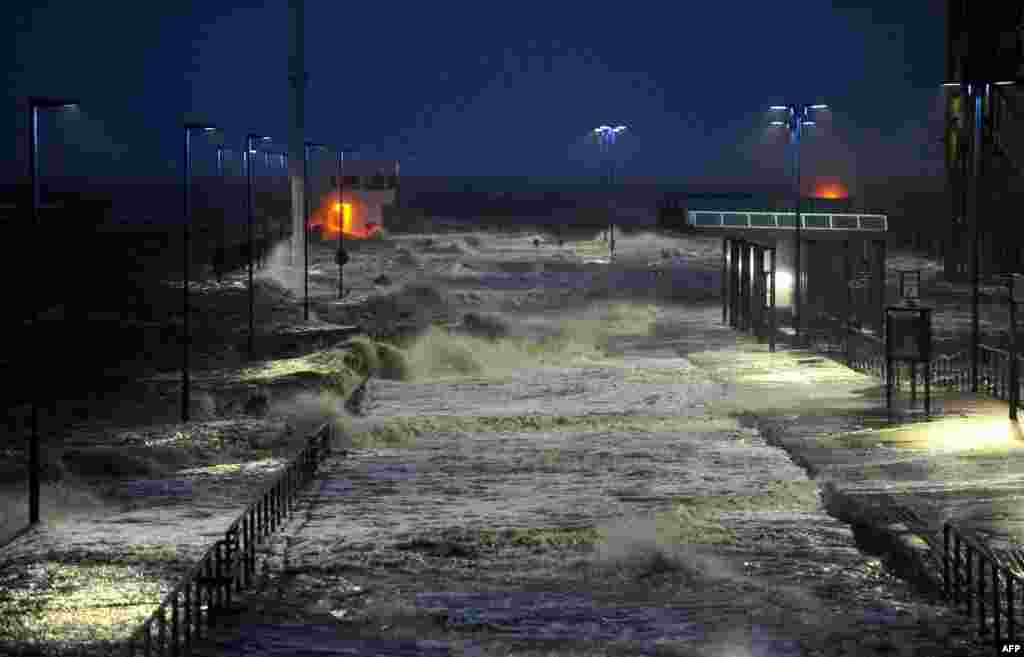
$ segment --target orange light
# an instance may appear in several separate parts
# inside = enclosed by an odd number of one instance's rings
[[[342,215],[342,232],[348,233],[352,233],[352,206],[350,202],[341,203]]]
[[[346,239],[364,239],[370,237],[382,228],[371,222],[364,225],[357,213],[362,213],[357,201],[347,202],[341,202],[334,200],[338,196],[332,195],[311,218],[311,226],[320,230],[323,238],[330,240],[337,240],[342,237]]]
[[[825,199],[844,199],[848,197],[848,192],[841,182],[826,182],[818,184],[815,190],[815,197]]]

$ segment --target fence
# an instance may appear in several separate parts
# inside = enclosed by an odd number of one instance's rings
[[[948,522],[943,525],[943,588],[946,599],[958,610],[964,611],[969,618],[976,618],[982,639],[990,639],[996,645],[1016,642],[1016,631],[1019,612],[1014,602],[1024,593],[1024,561],[1016,554],[997,555],[982,544],[954,527]]]
[[[822,315],[817,322],[806,329],[805,336],[811,349],[843,360],[850,368],[885,379],[886,365],[884,340],[876,335],[844,323],[832,316]],[[1014,384],[1019,390],[1016,399],[1020,400],[1024,391],[1020,377],[1014,383],[1009,351],[981,344],[978,353],[978,391],[998,399],[1009,401]],[[929,364],[932,386],[950,388],[965,392],[971,390],[969,350],[962,350],[955,353],[939,355],[932,358]],[[896,367],[895,385],[897,389],[915,386],[915,379],[911,377],[909,367],[900,362]],[[1018,354],[1018,372],[1024,372],[1024,355]]]
[[[1024,604],[1015,605],[1024,595],[1024,558],[1017,551],[997,552],[989,548],[980,540],[946,521],[943,525],[942,579],[944,595],[949,603],[977,622],[980,637],[997,645],[1016,642],[1019,611]],[[883,340],[847,325],[840,327],[835,318],[825,317],[825,321],[807,332],[811,349],[831,354],[841,351],[849,367],[885,379],[885,345]],[[1018,387],[1017,399],[1021,399],[1019,378],[1014,382],[1010,366],[1011,355],[1008,351],[986,345],[979,345],[978,360],[978,391],[999,399],[1009,400],[1014,384]],[[932,385],[951,388],[964,392],[971,391],[969,351],[963,351],[934,357],[929,363]],[[909,382],[913,390],[914,380],[907,376],[907,368],[898,367],[895,379],[897,389]]]
[[[324,424],[310,437],[306,445],[278,477],[225,531],[225,538],[217,541],[204,554],[195,565],[164,598],[150,617],[125,641],[110,641],[98,646],[82,644],[77,652],[79,656],[100,654],[133,657],[190,657],[195,642],[205,637],[215,621],[218,611],[230,607],[233,594],[251,586],[256,570],[256,548],[293,512],[295,495],[312,479],[319,464],[329,453],[333,432],[329,424]],[[17,655],[39,655],[38,646],[21,646],[19,652],[6,653]]]

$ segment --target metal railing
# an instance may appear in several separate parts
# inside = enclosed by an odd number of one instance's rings
[[[884,381],[886,370],[884,339],[831,318],[825,326],[808,327],[805,333],[810,349],[829,355],[840,355],[850,368],[879,377]],[[1017,399],[1024,399],[1024,387],[1020,378],[1014,383],[1010,363],[1011,354],[1003,349],[983,344],[979,346],[978,361],[979,392],[1001,400],[1009,400],[1012,388],[1015,383],[1018,389]],[[955,389],[965,393],[971,390],[969,350],[962,350],[955,353],[934,356],[929,363],[932,386]],[[910,368],[900,362],[896,367],[895,385],[898,390],[922,382],[921,376],[913,377],[909,376]],[[1018,354],[1018,372],[1024,372],[1024,355]]]
[[[944,597],[956,610],[962,611],[976,623],[979,637],[997,646],[1016,642],[1024,589],[1024,557],[1013,551],[996,551],[986,546],[984,541],[970,532],[957,528],[949,521],[943,524],[942,580]],[[1020,387],[1020,381],[1012,381],[1010,363],[1011,355],[1008,351],[987,345],[979,345],[978,362],[979,392],[1000,399],[1008,399],[1013,385]],[[884,341],[847,326],[843,347],[849,367],[885,379]],[[971,390],[969,351],[962,350],[955,353],[936,356],[928,364],[933,385],[966,392]],[[915,383],[904,375],[910,369],[898,368],[895,379],[897,388]],[[859,341],[860,350],[852,344]],[[819,331],[817,335],[823,335],[828,331]],[[812,349],[816,346],[812,334]]]
[[[294,509],[295,496],[312,478],[319,464],[330,452],[331,426],[326,423],[310,437],[307,444],[278,477],[225,531],[225,538],[217,541],[183,579],[165,598],[154,612],[129,639],[127,655],[189,657],[194,641],[203,637],[214,622],[218,611],[230,606],[233,592],[238,592],[252,584],[256,569],[256,548],[272,533],[277,530]]]
[[[943,526],[943,550],[942,567],[943,591],[946,598],[958,611],[964,611],[968,617],[977,621],[979,635],[997,645],[1016,642],[1019,613],[1017,602],[1024,591],[1024,581],[1021,560],[1007,555],[1007,560],[1015,563],[1007,563],[979,542],[946,522]]]
[[[791,228],[796,226],[795,212],[690,210],[686,213],[688,226],[696,227],[769,228]],[[887,215],[858,213],[811,213],[801,213],[801,227],[810,230],[845,230],[879,232],[886,232],[888,228]]]
[[[153,613],[125,640],[84,643],[71,653],[59,649],[55,654],[104,655],[134,657],[190,657],[194,644],[207,636],[219,613],[231,605],[233,593],[240,592],[252,584],[256,571],[256,549],[267,537],[281,526],[294,509],[296,495],[313,477],[320,462],[329,455],[333,432],[330,424],[324,424],[308,438],[307,444],[264,491],[225,531],[225,538],[216,541],[159,604]],[[37,655],[41,654],[38,643],[30,647],[21,644],[13,654]]]

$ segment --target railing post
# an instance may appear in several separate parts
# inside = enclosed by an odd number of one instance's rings
[[[1004,577],[1006,581],[1006,588],[1005,595],[1007,603],[1007,642],[1015,642],[1015,626],[1014,603],[1014,595],[1013,584],[1014,578],[1009,568],[1004,569]]]
[[[953,599],[954,605],[958,607],[960,602],[961,558],[960,534],[954,530],[953,535],[954,542],[953,547]]]
[[[175,657],[179,657],[179,646],[178,642],[179,638],[179,624],[178,601],[178,596],[176,593],[171,600],[171,654]]]
[[[236,591],[235,564],[237,557],[239,538],[237,524],[226,531],[226,541],[225,556],[227,571],[227,575],[229,580],[228,587],[228,605],[230,606],[232,593]]]
[[[192,602],[193,606],[193,620],[195,627],[195,631],[194,633],[197,640],[203,637],[202,619],[202,585],[196,584]]]
[[[268,512],[267,511],[268,507],[267,496],[263,496],[259,503],[260,514],[259,527],[259,534],[258,538],[261,545],[266,534]]]
[[[212,623],[212,619],[215,614],[215,602],[214,598],[215,592],[210,582],[213,576],[213,566],[210,561],[208,554],[204,564],[204,584],[202,588],[206,603],[206,608],[204,616],[205,628],[209,628]]]
[[[224,590],[222,585],[223,569],[223,540],[218,540],[214,545],[214,588],[218,610],[223,607],[224,599]]]
[[[999,360],[1000,366],[999,399],[1005,399],[1008,401],[1007,389],[1008,391],[1009,366],[1009,362],[1005,355],[1001,354]]]
[[[993,562],[991,565],[992,575],[992,593],[993,595],[992,604],[994,619],[994,638],[997,644],[1002,641],[1001,628],[1001,610],[999,596],[999,569],[997,564]]]
[[[1017,418],[1017,406],[1020,398],[1019,391],[1019,367],[1017,349],[1016,308],[1016,303],[1013,297],[1011,286],[1011,293],[1009,303],[1010,334],[1009,339],[1009,384],[1010,388],[1009,393],[1009,418],[1015,422]]]
[[[157,611],[157,616],[159,623],[159,630],[158,637],[160,653],[161,657],[165,656],[167,654],[166,633],[166,616],[164,607],[160,607]]]
[[[277,518],[276,514],[277,504],[277,486],[275,483],[271,488],[268,498],[268,537],[276,531],[276,522]]]
[[[249,557],[252,545],[251,532],[250,533],[251,525],[250,521],[251,515],[251,507],[243,514],[242,523],[242,531],[244,538],[243,557],[243,578],[244,586],[248,588],[251,581],[251,575],[249,566],[250,562]]]
[[[973,576],[973,548],[971,544],[965,541],[966,554],[965,573],[965,581],[967,585],[967,589],[965,592],[967,612],[968,617],[973,614],[973,597],[971,587]]]
[[[952,590],[950,576],[950,527],[948,523],[943,523],[943,573],[944,591],[947,601],[952,599]]]
[[[285,501],[283,481],[279,480],[275,486],[277,500],[276,504],[277,518],[277,528],[281,527],[284,523],[285,514],[284,513]]]
[[[192,629],[193,617],[193,604],[192,593],[194,581],[190,580],[185,586],[184,612],[185,646],[187,655],[192,655],[192,650],[193,628]]]
[[[985,610],[986,609],[985,592],[985,560],[979,551],[978,558],[978,616],[980,627],[980,635],[987,635],[987,622]]]
[[[728,272],[728,238],[723,238],[722,243],[721,274],[721,287],[722,309],[722,321],[723,325],[728,325],[728,294],[727,290]]]

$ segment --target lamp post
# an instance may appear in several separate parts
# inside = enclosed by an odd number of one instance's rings
[[[39,210],[41,203],[40,194],[38,140],[38,119],[40,110],[51,111],[73,110],[79,108],[79,102],[70,100],[38,97],[30,97],[28,101],[30,123],[28,152],[31,188],[30,193],[30,215],[32,223],[32,229],[38,242],[41,233],[39,217]],[[39,444],[38,419],[42,393],[38,376],[32,376],[31,432],[29,444],[29,525],[36,525],[39,521],[40,493],[39,468]],[[31,295],[33,299],[32,306],[32,330],[36,353],[41,353],[43,346],[39,330],[40,307],[37,295]]]
[[[286,192],[288,187],[287,153],[278,153],[282,173],[278,178],[277,186],[282,188],[282,185]],[[286,235],[286,224],[279,221],[278,228],[279,233],[282,238]]]
[[[338,279],[338,299],[344,298],[343,276],[343,267],[348,262],[348,257],[344,247],[344,211],[343,186],[342,174],[343,172],[343,161],[345,149],[337,149],[336,158],[336,168],[335,185],[338,201],[337,209],[339,216],[339,238],[336,256],[336,260],[339,268]]]
[[[184,125],[184,144],[185,152],[183,185],[184,207],[183,240],[183,318],[184,326],[182,344],[182,404],[181,415],[183,423],[189,421],[190,391],[190,305],[189,301],[190,269],[190,236],[191,214],[190,182],[191,176],[191,133],[200,130],[207,133],[214,132],[218,130],[215,126],[188,123]]]
[[[254,134],[247,135],[243,161],[245,166],[247,181],[247,248],[249,305],[248,359],[254,358],[254,337],[255,333],[254,310],[254,256],[253,233],[254,214],[252,188],[253,184],[253,178],[251,160],[251,156],[256,154],[255,144],[258,140],[264,142],[271,141],[271,137]]]
[[[222,207],[222,213],[218,238],[217,254],[215,264],[215,274],[217,277],[218,283],[222,282],[224,270],[227,264],[226,259],[226,232],[227,230],[226,207]],[[216,145],[217,153],[217,170],[220,181],[222,194],[226,192],[228,184],[225,177],[224,162],[224,154],[232,152],[221,144]]]
[[[614,127],[603,125],[591,131],[597,137],[603,155],[608,167],[606,177],[609,192],[611,192],[614,182],[614,161],[610,156],[611,148],[615,143],[617,136],[621,133],[627,130],[627,126],[621,125]],[[615,246],[614,237],[614,228],[613,219],[609,211],[608,237],[609,241],[610,257],[614,257],[614,250]]]
[[[783,111],[788,113],[787,121],[771,121],[772,126],[784,126],[788,128],[793,152],[795,191],[794,280],[793,328],[796,342],[801,340],[802,279],[801,244],[802,235],[800,169],[799,149],[803,126],[812,126],[816,124],[810,118],[810,110],[827,110],[829,106],[822,104],[788,104],[771,106],[771,111]]]
[[[342,174],[345,153],[354,153],[356,149],[350,146],[337,149],[336,167],[337,171],[336,180],[336,189],[338,196],[339,230],[339,238],[336,259],[339,268],[338,279],[338,298],[341,299],[345,296],[343,282],[343,267],[349,262],[349,256],[344,246],[344,231],[345,205],[343,195],[344,191]]]
[[[309,321],[309,219],[309,173],[308,175],[310,153],[315,150],[326,150],[327,147],[321,144],[307,141],[304,145],[303,177],[304,185],[303,195],[304,203],[303,241],[304,273],[304,320]]]

